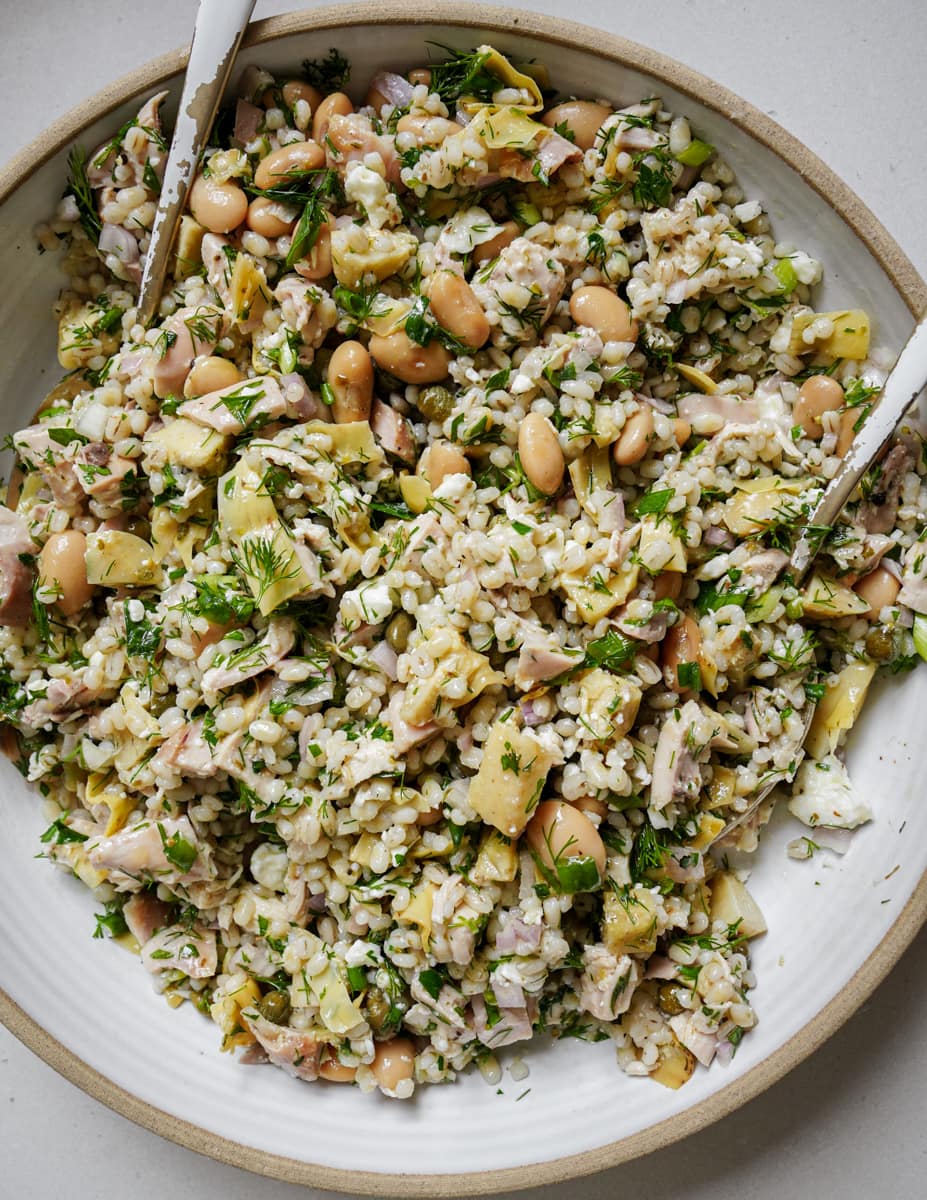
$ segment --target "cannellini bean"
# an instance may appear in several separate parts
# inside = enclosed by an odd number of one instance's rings
[[[679,447],[683,447],[692,435],[692,428],[690,423],[683,418],[675,418],[673,421],[674,437]]]
[[[238,383],[244,378],[234,363],[218,356],[199,357],[195,362],[184,384],[184,396],[188,398],[198,397]]]
[[[231,232],[239,226],[245,218],[248,208],[248,199],[243,189],[233,182],[219,183],[207,176],[199,175],[190,189],[189,208],[196,221],[210,232],[222,234]]]
[[[256,197],[249,205],[246,220],[248,227],[254,232],[266,238],[275,239],[291,232],[295,226],[297,218],[289,207],[267,197]]]
[[[360,342],[349,340],[339,344],[331,356],[327,373],[327,380],[333,396],[332,415],[336,424],[368,420],[371,412],[374,384],[374,370],[370,355]]]
[[[855,439],[856,433],[855,425],[860,415],[857,410],[851,408],[841,413],[835,450],[836,455],[844,457]]]
[[[860,579],[853,587],[853,591],[870,605],[872,618],[877,618],[882,608],[894,604],[900,590],[900,582],[884,567],[880,565]]]
[[[439,324],[470,348],[478,349],[488,340],[491,330],[488,320],[472,288],[463,277],[451,271],[440,270],[431,278],[429,292],[431,310]]]
[[[588,795],[580,797],[572,802],[574,807],[585,815],[594,814],[598,816],[602,821],[606,817],[608,810],[606,803],[594,796]]]
[[[201,633],[197,632],[191,632],[190,641],[196,658],[207,647],[213,645],[224,637],[230,626],[209,622],[205,631]]]
[[[356,1068],[344,1065],[336,1059],[328,1059],[319,1066],[319,1077],[332,1082],[353,1082],[356,1074]]]
[[[370,338],[368,349],[371,356],[378,365],[404,382],[412,384],[418,384],[438,382],[448,375],[451,356],[447,349],[435,340],[423,347],[412,341],[402,329],[386,336],[374,335]]]
[[[412,1079],[414,1069],[415,1047],[410,1039],[402,1037],[395,1037],[391,1041],[378,1043],[376,1047],[375,1056],[371,1069],[380,1088],[387,1091],[394,1091],[401,1082]]]
[[[680,688],[678,678],[678,668],[681,663],[698,663],[701,649],[701,634],[697,623],[691,615],[686,612],[667,633],[663,640],[661,650],[661,663],[665,673],[669,676],[668,686],[682,693],[685,689]]]
[[[654,421],[652,409],[648,405],[644,405],[635,413],[629,417],[618,439],[613,446],[613,458],[618,465],[625,466],[637,464],[646,454],[650,443],[654,435]]]
[[[598,131],[612,110],[604,105],[593,102],[580,100],[570,100],[562,103],[549,110],[541,119],[550,128],[565,125],[578,147],[585,151],[594,145]]]
[[[441,441],[436,441],[429,446],[420,457],[417,467],[417,473],[425,478],[434,490],[449,476],[455,474],[471,474],[470,463],[464,454],[454,445]]]
[[[86,540],[85,534],[76,529],[50,535],[39,555],[39,576],[43,586],[54,588],[57,594],[57,605],[65,616],[73,616],[88,602],[94,593],[96,587],[88,582],[85,562]]]
[[[315,170],[325,165],[325,152],[315,139],[300,142],[290,143],[268,154],[257,166],[254,176],[255,186],[262,189],[269,188],[286,181],[286,176],[298,171]]]
[[[600,877],[604,877],[606,858],[605,847],[596,829],[586,816],[577,807],[560,801],[545,801],[539,805],[526,830],[526,837],[529,845],[546,867],[556,872],[558,864],[572,858],[589,857],[595,861]]]
[[[295,269],[300,276],[312,282],[324,279],[332,274],[331,224],[325,223],[319,228],[316,240],[307,257],[301,260],[295,264]]]
[[[654,599],[657,601],[668,598],[676,601],[680,595],[683,579],[683,575],[679,572],[666,571],[657,575],[654,580]]]
[[[309,105],[311,112],[315,111],[323,99],[322,93],[305,81],[299,80],[289,80],[283,85],[282,96],[284,103],[292,110],[298,101],[303,100]]]
[[[472,255],[473,262],[478,265],[496,258],[499,254],[519,236],[520,226],[514,221],[510,220],[503,223],[500,232],[493,238],[476,246],[473,250]]]
[[[336,92],[324,98],[314,109],[313,114],[312,131],[314,142],[322,143],[327,133],[331,118],[335,115],[348,115],[355,110],[349,97],[345,93]]]
[[[844,392],[840,384],[828,375],[813,375],[802,383],[793,410],[793,417],[796,424],[800,426],[809,437],[819,440],[823,435],[823,428],[820,418],[824,413],[838,410],[844,404]]]
[[[546,495],[551,495],[559,489],[562,483],[565,463],[563,454],[556,431],[550,421],[539,413],[529,412],[520,426],[518,438],[518,447],[521,464],[530,483]]]
[[[639,331],[638,323],[632,318],[627,304],[611,288],[595,285],[579,287],[572,294],[569,305],[571,316],[576,324],[592,327],[606,341],[635,342]]]

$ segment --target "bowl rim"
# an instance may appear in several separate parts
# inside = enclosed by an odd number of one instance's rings
[[[546,1161],[480,1172],[410,1175],[334,1168],[274,1154],[224,1138],[142,1100],[97,1071],[50,1034],[0,987],[0,1023],[63,1077],[106,1106],[164,1138],[219,1161],[287,1182],[378,1196],[451,1196],[482,1195],[555,1183],[588,1175],[652,1152],[705,1128],[760,1094],[806,1058],[843,1025],[887,975],[927,919],[927,871],[884,938],[837,995],[806,1026],[748,1072],[689,1109],[603,1147]],[[436,0],[363,0],[353,3],[282,14],[251,24],[242,46],[266,44],[292,35],[356,25],[445,25],[492,33],[521,32],[553,47],[564,46],[590,52],[617,65],[643,70],[724,117],[798,173],[857,235],[887,275],[914,317],[927,308],[927,285],[891,235],[848,185],[807,147],[761,111],[730,90],[676,60],[634,42],[585,25],[519,9]],[[37,171],[92,123],[186,67],[187,50],[177,48],[120,77],[71,110],[0,168],[0,205]]]

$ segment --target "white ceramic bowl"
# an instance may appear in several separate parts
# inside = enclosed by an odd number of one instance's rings
[[[856,783],[873,798],[877,820],[857,834],[847,858],[807,865],[787,860],[784,844],[795,832],[781,812],[764,839],[751,885],[767,916],[771,932],[753,945],[760,1027],[743,1042],[730,1067],[701,1071],[678,1093],[620,1074],[611,1047],[568,1041],[530,1049],[530,1079],[517,1085],[507,1077],[500,1096],[474,1072],[453,1086],[422,1089],[408,1105],[335,1087],[302,1085],[275,1071],[246,1070],[218,1051],[217,1029],[187,1006],[175,1013],[157,1000],[136,960],[105,941],[90,939],[94,899],[80,884],[34,859],[42,824],[36,800],[8,761],[0,762],[2,821],[0,911],[0,1020],[58,1070],[99,1099],[160,1134],[226,1161],[281,1178],[355,1192],[469,1195],[561,1179],[603,1168],[691,1133],[743,1103],[800,1061],[842,1023],[889,970],[927,915],[927,810],[918,797],[919,714],[927,700],[927,671],[878,687],[853,738],[849,761]],[[336,46],[351,59],[358,89],[379,68],[405,69],[428,59],[427,41],[467,48],[486,40],[518,57],[545,60],[558,89],[627,103],[657,93],[731,161],[747,194],[765,201],[780,240],[791,240],[823,260],[828,272],[818,300],[825,307],[860,305],[873,315],[876,346],[899,348],[927,299],[925,285],[876,220],[826,167],[761,113],[704,78],[642,47],[579,26],[518,12],[450,4],[415,7],[395,1],[277,17],[254,27],[241,58],[279,72]],[[17,282],[0,293],[0,327],[3,331],[2,432],[21,428],[58,375],[50,310],[60,282],[53,256],[38,257],[29,231],[61,195],[67,150],[74,140],[93,147],[137,109],[137,98],[166,83],[177,97],[181,55],[170,55],[120,81],[59,123],[0,174],[0,277]]]

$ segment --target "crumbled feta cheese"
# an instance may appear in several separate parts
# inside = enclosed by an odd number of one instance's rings
[[[789,807],[790,812],[809,827],[822,825],[853,829],[869,821],[873,814],[867,802],[860,796],[851,783],[845,766],[832,754],[818,760],[806,759],[798,770]]]
[[[387,183],[379,174],[363,163],[351,164],[345,177],[344,188],[346,198],[351,202],[357,204],[366,215],[372,227],[378,229],[393,222],[394,212],[389,204],[390,192]]]

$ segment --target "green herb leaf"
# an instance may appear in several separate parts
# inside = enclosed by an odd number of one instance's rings
[[[50,440],[62,446],[66,446],[76,441],[82,445],[88,444],[89,440],[86,436],[73,429],[65,427],[57,427],[46,430]]]
[[[367,976],[364,968],[360,966],[351,966],[347,968],[347,976],[349,986],[354,993],[359,993],[365,990],[368,986]]]
[[[81,843],[88,840],[87,835],[71,828],[64,823],[64,817],[59,817],[48,827],[40,837],[40,842],[44,844],[53,844],[57,845],[73,843]]]
[[[433,999],[437,999],[445,980],[444,976],[437,970],[433,968],[426,968],[419,972],[419,981]]]
[[[74,196],[78,210],[80,223],[93,243],[97,244],[102,228],[102,224],[98,215],[91,187],[86,173],[87,157],[82,147],[74,146],[71,151],[68,158],[69,175],[68,188]]]
[[[198,853],[195,847],[180,834],[176,832],[168,837],[163,825],[159,821],[158,826],[164,855],[168,862],[184,873],[188,872],[197,858]]]
[[[303,74],[309,83],[325,94],[341,90],[350,79],[351,71],[349,60],[340,53],[336,48],[332,47],[324,59],[303,60]]]
[[[675,488],[651,491],[640,498],[635,507],[635,515],[640,516],[648,514],[658,514],[664,512],[669,502],[675,495]]]
[[[123,606],[126,632],[125,643],[127,654],[134,657],[153,659],[161,645],[162,633],[160,627],[151,623],[144,616],[136,621],[131,615],[131,608],[135,602],[125,599]]]
[[[610,630],[606,635],[590,642],[587,646],[583,665],[596,666],[617,670],[624,666],[633,658],[637,648],[637,644],[616,630]]]
[[[102,938],[107,935],[113,938],[118,937],[128,932],[128,927],[123,914],[123,900],[116,899],[106,902],[104,913],[95,913],[96,926],[92,936],[96,939]]]

